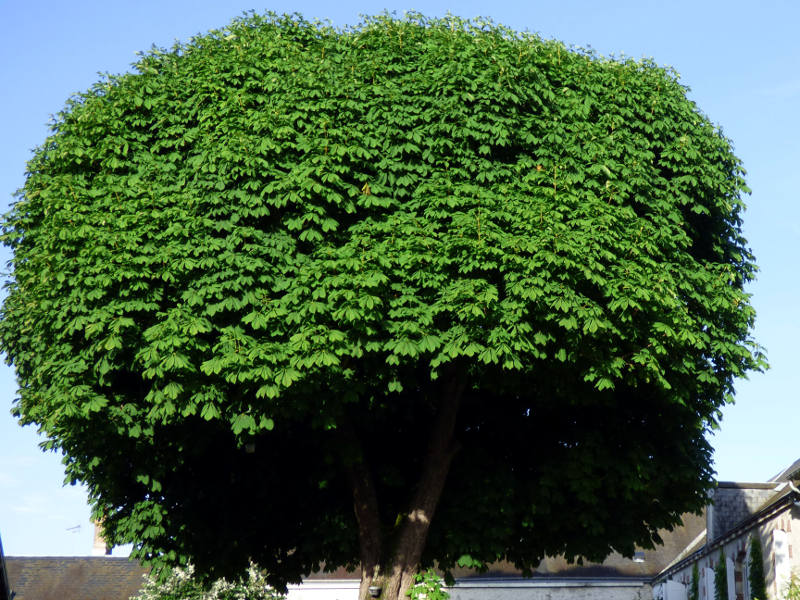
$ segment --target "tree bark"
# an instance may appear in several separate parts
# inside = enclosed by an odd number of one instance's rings
[[[370,600],[369,587],[374,586],[380,587],[380,600],[404,600],[407,591],[413,584],[413,579],[418,570],[431,522],[443,490],[452,461],[459,448],[454,436],[456,421],[465,385],[454,378],[446,384],[437,418],[432,430],[419,481],[400,529],[391,555],[374,560],[374,537],[365,528],[368,522],[373,526],[371,518],[366,513],[374,514],[377,522],[377,500],[370,482],[374,505],[367,503],[360,508],[359,501],[367,487],[362,481],[361,488],[353,488],[354,503],[359,524],[359,538],[361,546],[362,569],[359,600]]]
[[[353,490],[354,509],[358,525],[361,571],[361,583],[359,595],[359,600],[369,600],[368,590],[370,583],[365,586],[365,581],[369,582],[380,575],[380,567],[382,544],[381,527],[378,509],[377,498],[370,474],[363,462],[353,465],[350,476]]]
[[[380,569],[383,543],[377,495],[369,468],[365,461],[362,448],[350,423],[346,421],[342,430],[350,449],[356,456],[346,458],[345,465],[353,496],[353,505],[358,527],[361,573],[359,600],[369,600],[369,587],[376,578],[380,577]]]

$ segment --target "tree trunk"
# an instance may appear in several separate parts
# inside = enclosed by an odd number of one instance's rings
[[[369,600],[370,596],[368,589],[374,579],[380,578],[380,565],[383,543],[377,497],[371,474],[363,456],[363,452],[351,424],[347,421],[343,427],[343,432],[351,450],[355,450],[357,457],[346,459],[346,468],[352,491],[354,511],[358,526],[361,573],[359,600]]]
[[[363,472],[360,478],[351,476],[351,481],[356,483],[353,488],[354,507],[359,526],[359,538],[362,568],[359,600],[371,600],[370,587],[380,588],[379,596],[381,600],[404,600],[418,570],[431,522],[444,487],[445,481],[453,459],[458,450],[458,445],[454,438],[455,426],[464,386],[453,378],[445,388],[436,422],[432,430],[420,478],[390,555],[383,556],[382,544],[376,498],[370,475],[362,462]]]

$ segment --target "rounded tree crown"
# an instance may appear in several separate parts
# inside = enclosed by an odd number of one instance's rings
[[[756,269],[741,233],[743,170],[727,139],[698,111],[673,73],[648,61],[612,60],[480,20],[375,17],[342,31],[295,16],[249,15],[170,50],[152,49],[134,65],[135,72],[106,78],[69,102],[29,164],[26,181],[4,223],[3,242],[13,250],[12,273],[0,323],[0,345],[17,372],[20,389],[15,411],[66,451],[69,477],[87,481],[112,535],[136,537],[146,555],[163,536],[167,471],[189,451],[191,423],[220,427],[240,445],[303,423],[303,436],[288,435],[282,448],[310,459],[319,448],[301,441],[338,428],[342,414],[351,409],[388,427],[402,406],[431,401],[443,377],[462,377],[470,391],[464,437],[493,429],[488,407],[511,406],[509,416],[551,415],[568,406],[602,420],[618,414],[620,430],[658,414],[675,416],[665,431],[690,431],[682,456],[697,485],[676,505],[698,507],[711,475],[703,432],[715,424],[735,378],[761,366],[761,353],[750,337],[754,314],[743,288]],[[287,553],[301,570],[324,555],[330,565],[354,560],[320,542],[316,558]],[[318,528],[344,532],[348,517],[333,516]],[[645,480],[665,465],[637,466]],[[643,439],[644,456],[659,456],[659,449]],[[648,460],[628,449],[626,465]],[[563,436],[552,443],[566,449],[573,441]],[[133,460],[150,451],[159,460]],[[553,533],[552,550],[564,550]]]

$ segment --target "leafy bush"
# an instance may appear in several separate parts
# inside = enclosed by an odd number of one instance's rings
[[[431,569],[424,572],[419,573],[414,577],[415,584],[409,588],[407,594],[411,600],[449,600],[450,594],[443,588],[444,584],[443,579],[435,572]]]
[[[790,578],[785,590],[784,595],[785,600],[800,600],[800,576],[794,571],[790,577]]]
[[[699,600],[699,571],[698,564],[694,563],[692,571],[692,578],[688,595],[688,600]]]
[[[752,600],[764,600],[767,598],[766,591],[766,584],[764,576],[763,563],[763,554],[760,540],[757,534],[750,537],[750,555],[748,568],[750,589],[750,593]]]
[[[726,559],[723,551],[721,549],[718,563],[714,569],[714,575],[715,591],[714,596],[715,600],[728,600],[727,572]]]

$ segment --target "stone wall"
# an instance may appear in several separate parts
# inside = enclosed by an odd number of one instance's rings
[[[707,535],[708,543],[712,542],[757,512],[769,500],[776,495],[775,484],[757,484],[720,482],[718,486],[714,491],[711,500],[711,505],[708,510]]]
[[[451,600],[653,600],[652,588],[648,583],[640,581],[578,580],[561,580],[551,579],[547,581],[520,581],[517,585],[500,582],[487,582],[484,586],[477,582],[458,583],[450,590]]]

